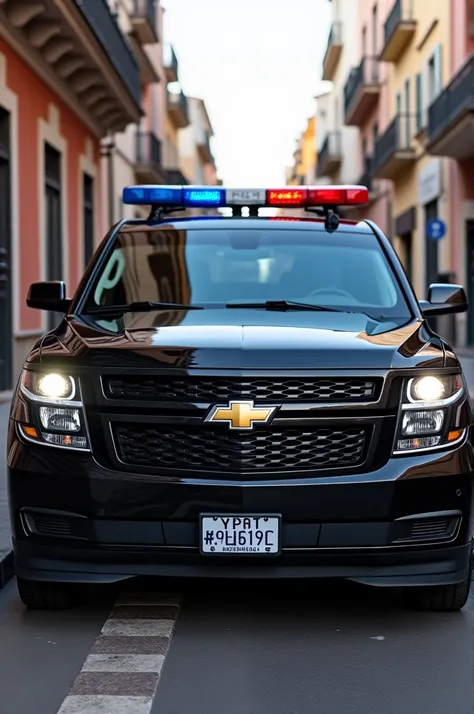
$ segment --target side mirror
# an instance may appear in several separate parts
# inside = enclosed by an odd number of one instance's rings
[[[428,292],[428,300],[419,302],[423,315],[427,317],[434,316],[465,312],[468,308],[467,296],[463,287],[461,285],[437,283],[430,285]]]
[[[62,281],[45,281],[33,283],[29,288],[26,300],[27,306],[31,308],[55,312],[65,313],[71,304],[71,299],[66,298],[66,284]]]

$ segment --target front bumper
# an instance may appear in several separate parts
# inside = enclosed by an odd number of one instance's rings
[[[178,478],[111,471],[98,464],[91,455],[21,443],[11,423],[8,463],[9,500],[17,574],[21,577],[40,580],[88,582],[112,582],[140,576],[271,578],[302,577],[344,578],[384,586],[435,585],[460,582],[468,576],[473,526],[473,453],[470,439],[452,451],[390,459],[382,468],[363,474],[322,478],[317,475],[249,483],[207,478]],[[221,514],[282,514],[283,550],[278,558],[261,556],[204,556],[199,553],[198,524],[201,512]],[[424,539],[407,537],[406,525],[428,518],[424,523],[449,518],[451,526],[443,533],[433,528]]]

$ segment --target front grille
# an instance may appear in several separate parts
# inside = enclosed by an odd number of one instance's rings
[[[444,518],[432,519],[422,519],[413,523],[412,528],[411,538],[415,540],[441,538],[445,536],[448,531],[453,519],[449,517]]]
[[[322,378],[303,377],[299,378],[287,377],[237,378],[207,377],[153,377],[122,376],[104,378],[104,390],[107,397],[132,400],[212,402],[243,398],[258,401],[293,401],[324,402],[365,402],[377,399],[380,391],[380,381],[373,379],[340,377]]]
[[[249,471],[280,470],[295,470],[350,467],[354,467],[363,461],[367,436],[367,428],[320,428],[309,430],[290,428],[284,430],[260,429],[248,433],[214,429],[192,428],[185,429],[167,426],[148,428],[143,423],[138,426],[120,425],[115,428],[115,439],[119,457],[125,464],[148,468],[160,468],[204,470],[209,472],[219,470]]]
[[[35,514],[27,514],[27,521],[30,531],[42,536],[57,537],[69,537],[72,535],[71,524],[68,519],[60,516],[34,513]]]

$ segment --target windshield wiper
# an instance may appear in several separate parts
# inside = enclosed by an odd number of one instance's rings
[[[126,312],[146,312],[156,310],[196,310],[205,309],[202,306],[176,303],[145,301],[139,301],[121,305],[97,306],[99,307],[89,309],[86,314],[101,315],[118,314],[122,314]]]
[[[226,304],[225,308],[261,308],[271,310],[304,310],[317,311],[340,312],[349,312],[345,310],[307,303],[302,303],[294,301],[282,300],[270,300],[268,301],[250,303],[230,303]]]

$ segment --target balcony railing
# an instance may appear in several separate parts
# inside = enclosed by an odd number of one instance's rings
[[[428,139],[431,144],[439,138],[467,113],[474,111],[474,56],[472,56],[456,75],[449,84],[434,101],[428,109]]]
[[[335,70],[342,50],[342,23],[338,21],[333,22],[329,35],[327,46],[323,61],[323,80],[328,80],[332,79]]]
[[[363,160],[363,172],[358,180],[358,184],[367,187],[370,193],[372,191],[373,173],[373,156],[365,156]]]
[[[169,82],[174,82],[178,80],[179,74],[179,65],[177,56],[172,45],[166,45],[164,53],[164,67],[166,72],[167,78]]]
[[[363,100],[364,92],[366,88],[371,94],[373,89],[379,91],[379,57],[365,56],[357,67],[352,69],[344,87],[344,105],[346,121],[353,112],[360,100]]]
[[[173,185],[188,185],[189,183],[188,179],[184,175],[179,169],[166,169],[166,180],[168,184]]]
[[[168,92],[168,109],[175,121],[178,128],[185,128],[189,123],[188,103],[187,98],[182,91],[177,93]]]
[[[158,41],[157,22],[156,0],[133,0],[132,10],[130,18],[134,30],[144,44],[151,44]]]
[[[399,172],[402,168],[406,168],[407,163],[415,160],[415,151],[413,145],[413,139],[416,129],[416,115],[407,114],[400,114],[395,117],[389,125],[384,133],[376,143],[374,155],[374,172],[380,178],[384,178],[391,179],[396,178]]]
[[[337,170],[342,160],[342,137],[340,131],[332,131],[327,134],[318,153],[317,170],[317,176],[321,177],[326,175],[330,175]]]
[[[414,34],[416,29],[416,22],[413,17],[412,6],[412,0],[396,0],[384,25],[384,46],[381,55],[382,61],[397,61],[407,46]]]
[[[149,132],[137,131],[136,140],[136,163],[139,165],[156,168],[161,171],[162,163],[162,159],[161,142],[155,135],[153,132]]]
[[[106,0],[74,0],[84,16],[122,80],[135,102],[139,105],[141,101],[141,87],[139,66],[124,37],[116,19],[112,14]]]

